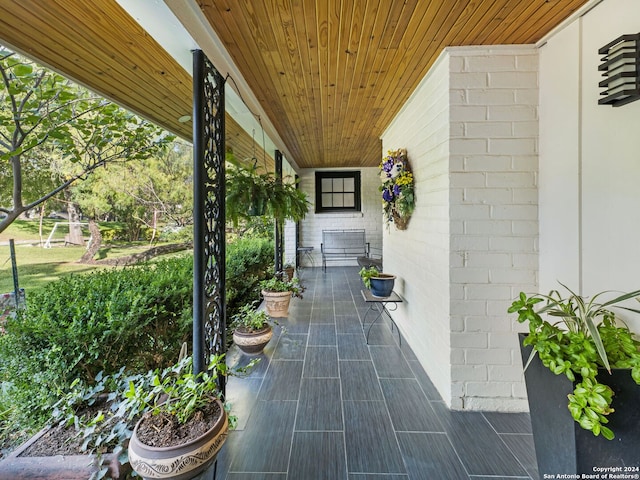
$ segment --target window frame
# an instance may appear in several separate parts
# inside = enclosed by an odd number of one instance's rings
[[[315,171],[315,213],[340,213],[361,212],[361,172],[358,170],[354,171]],[[354,180],[354,206],[350,207],[322,207],[322,179],[332,179],[341,178]]]

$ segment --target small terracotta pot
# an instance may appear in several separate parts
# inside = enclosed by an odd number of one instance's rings
[[[138,429],[144,418],[139,421],[135,428],[129,444],[129,460],[133,470],[145,479],[156,479],[187,480],[196,476],[211,466],[225,441],[228,433],[228,419],[222,403],[216,399],[222,413],[212,428],[198,438],[188,443],[170,447],[152,447],[142,443],[137,436]]]
[[[235,329],[233,333],[233,342],[239,347],[241,351],[248,355],[256,355],[261,353],[272,337],[273,333],[271,325],[267,325],[266,327],[256,331],[249,331],[243,328]]]
[[[291,291],[283,292],[273,292],[262,290],[262,294],[265,300],[265,305],[267,313],[272,317],[278,318],[287,317],[288,315],[288,310],[291,298]]]
[[[287,276],[287,278],[289,281],[293,279],[294,277],[295,272],[295,268],[293,267],[288,267],[284,269],[284,270]]]

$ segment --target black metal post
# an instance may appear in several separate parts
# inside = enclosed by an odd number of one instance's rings
[[[274,259],[276,272],[283,272],[283,224],[284,220],[276,218],[275,221],[275,257]],[[282,183],[283,173],[283,155],[279,150],[275,150],[275,176],[276,182]]]
[[[17,261],[15,252],[15,248],[14,239],[9,239],[10,251],[10,255],[11,259],[14,289],[15,300],[16,310],[19,306],[19,286],[17,265]]]
[[[225,80],[201,51],[195,50],[194,55],[193,75],[194,87],[193,135],[194,153],[194,331],[193,337],[194,351],[194,372],[198,373],[205,370],[211,355],[224,353],[226,324],[225,283],[225,265],[226,249],[225,226],[225,103],[224,86]],[[225,394],[225,384],[223,376],[219,382],[221,393]]]
[[[193,181],[194,246],[193,287],[193,354],[194,370],[196,374],[206,370],[204,337],[205,299],[204,273],[205,267],[205,225],[204,214],[206,191],[205,187],[204,154],[205,139],[204,134],[204,53],[200,50],[194,50],[193,55],[193,163],[194,174]]]
[[[295,241],[295,266],[297,269],[300,265],[300,254],[298,250],[300,246],[300,222],[296,222]],[[299,177],[296,173],[295,177],[295,181],[296,189],[300,189],[299,182]]]

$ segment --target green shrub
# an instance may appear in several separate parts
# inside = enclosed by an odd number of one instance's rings
[[[15,319],[8,320],[6,335],[0,335],[0,405],[12,405],[13,409],[0,412],[0,436],[3,429],[38,428],[49,416],[50,407],[77,377],[88,384],[100,373],[114,374],[124,365],[129,373],[139,373],[173,364],[177,360],[182,341],[192,342],[193,256],[187,255],[139,266],[99,271],[86,275],[72,275],[51,283],[27,296],[27,308]],[[259,299],[258,284],[273,267],[273,242],[267,239],[244,237],[227,246],[227,319],[231,318],[242,305]]]
[[[20,410],[15,415],[41,419],[58,394],[64,391],[76,377],[90,383],[100,371],[110,374],[118,371],[123,364],[132,372],[140,372],[172,364],[178,356],[182,342],[191,338],[192,257],[181,257],[143,266],[100,271],[85,275],[72,275],[51,283],[29,295],[26,309],[7,323],[7,334],[0,337],[0,380],[9,385],[5,394],[14,398]]]
[[[226,277],[226,294],[228,318],[235,314],[242,305],[259,301],[259,282],[269,277],[274,265],[274,244],[272,240],[259,237],[242,237],[227,246]]]

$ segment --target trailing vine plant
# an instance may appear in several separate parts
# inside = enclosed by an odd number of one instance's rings
[[[623,294],[602,303],[597,302],[598,297],[611,292],[601,292],[588,299],[579,295],[562,285],[570,293],[565,299],[555,290],[548,295],[536,294],[529,296],[521,292],[518,299],[513,302],[508,312],[518,314],[518,323],[528,323],[529,333],[522,344],[533,346],[533,352],[527,363],[526,368],[537,353],[543,365],[557,375],[563,374],[574,383],[574,392],[568,396],[568,408],[573,418],[582,428],[592,431],[595,436],[601,435],[611,441],[615,436],[612,430],[605,426],[608,422],[608,415],[614,412],[613,403],[614,391],[607,385],[602,383],[603,375],[598,378],[599,369],[605,369],[610,373],[612,368],[630,369],[633,380],[640,386],[640,343],[625,324],[618,318],[611,308],[619,308],[636,313],[640,311],[617,304],[640,296],[640,290]],[[542,314],[559,320],[553,323],[543,319]]]

